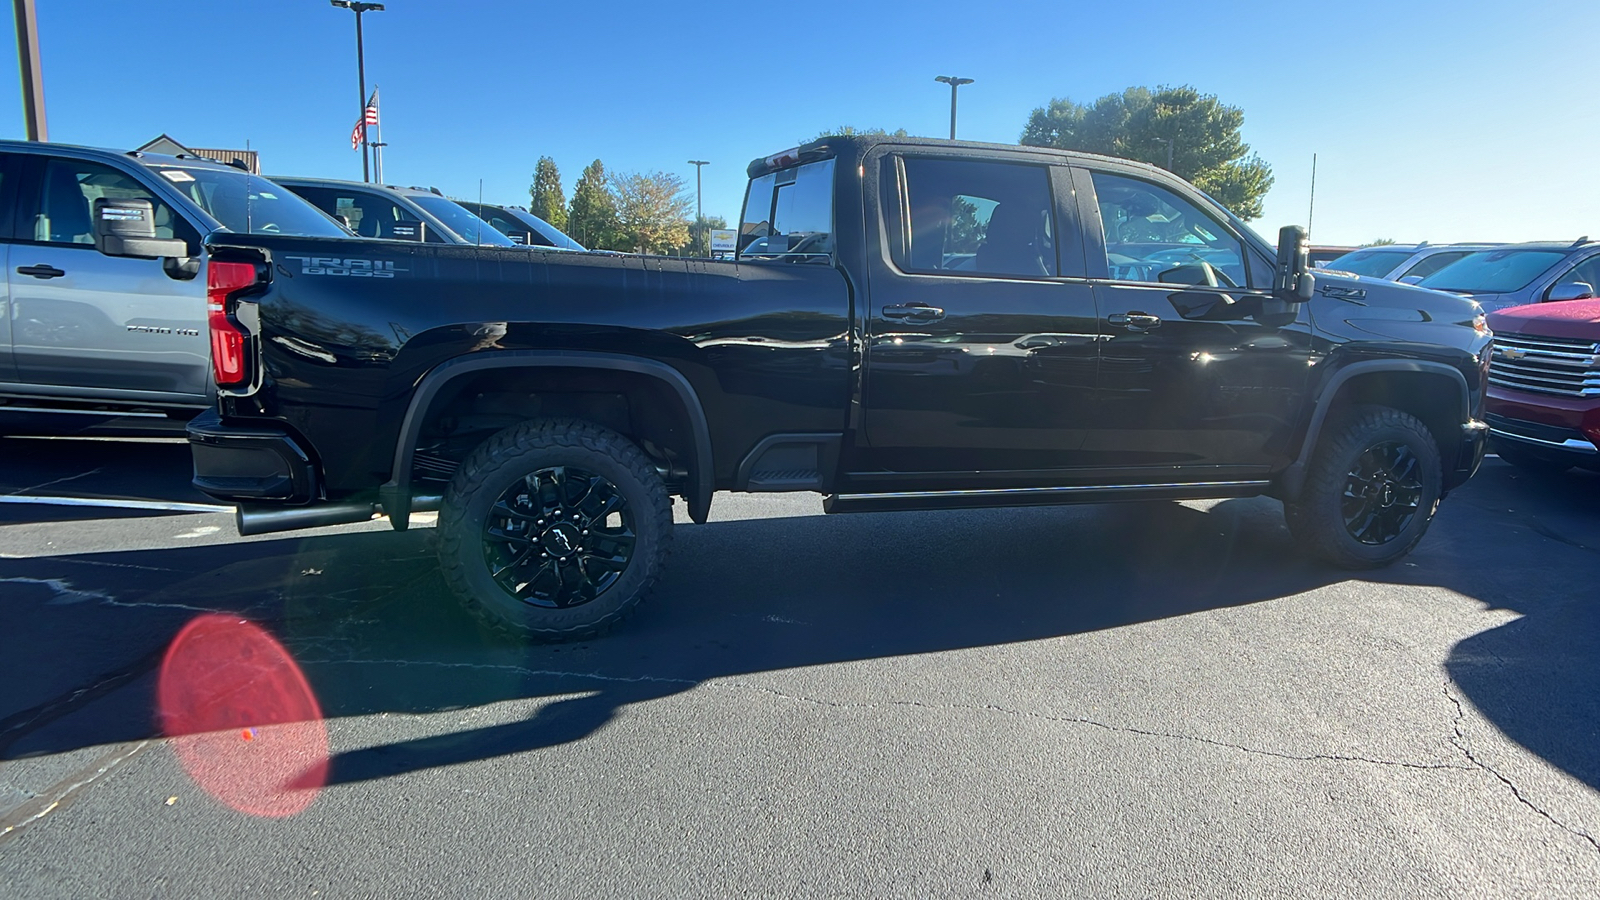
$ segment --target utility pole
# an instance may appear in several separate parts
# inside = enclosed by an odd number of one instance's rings
[[[35,6],[35,0],[13,0],[16,31],[27,140],[43,142],[48,140]]]
[[[362,123],[362,146],[363,182],[370,181],[370,145],[366,125],[366,115],[367,95],[365,89],[364,58],[364,46],[361,17],[364,12],[385,10],[384,4],[357,0],[330,0],[331,6],[352,10],[355,14],[358,63],[358,122]]]
[[[1168,138],[1158,138],[1153,138],[1153,142],[1161,142],[1166,144],[1167,150],[1167,159],[1166,170],[1172,173],[1174,161],[1174,139]]]
[[[956,136],[957,96],[957,90],[962,85],[974,83],[974,79],[952,76],[936,76],[936,82],[949,84],[951,91],[950,139],[954,140]]]

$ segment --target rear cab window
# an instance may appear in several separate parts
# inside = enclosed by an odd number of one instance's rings
[[[750,182],[739,234],[739,260],[832,264],[834,244],[833,196],[834,190],[834,160],[828,159],[778,170],[758,177]]]

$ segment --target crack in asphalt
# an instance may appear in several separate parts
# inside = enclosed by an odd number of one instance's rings
[[[104,471],[103,467],[98,467],[89,471],[59,478],[39,484],[8,492],[6,496],[17,496],[26,494],[46,487],[96,475]]]
[[[1450,683],[1447,679],[1443,689],[1445,696],[1455,706],[1456,714],[1452,723],[1453,735],[1450,741],[1474,767],[1490,774],[1508,788],[1517,801],[1564,831],[1584,840],[1596,850],[1600,852],[1600,841],[1586,831],[1563,822],[1530,800],[1512,780],[1487,763],[1479,759],[1467,745],[1462,725],[1466,717],[1465,708],[1460,700],[1450,689]]]
[[[1473,767],[1444,763],[1423,763],[1339,754],[1297,754],[1237,744],[1201,736],[1115,725],[1080,716],[1059,716],[1014,709],[993,704],[970,706],[955,704],[929,704],[918,701],[898,700],[881,704],[843,703],[790,694],[771,688],[734,681],[738,685],[791,700],[838,708],[857,708],[868,709],[886,705],[948,711],[983,711],[1064,724],[1086,725],[1116,733],[1188,741],[1240,752],[1294,761],[1316,761],[1355,762],[1410,769],[1471,771]]]

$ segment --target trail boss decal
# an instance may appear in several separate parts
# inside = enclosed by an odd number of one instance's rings
[[[394,261],[356,258],[335,258],[292,256],[286,256],[285,259],[300,262],[300,274],[354,277],[393,278],[399,273],[404,273],[410,270],[396,267]]]

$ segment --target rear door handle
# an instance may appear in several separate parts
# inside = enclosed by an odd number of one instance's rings
[[[1121,326],[1130,331],[1139,332],[1151,330],[1160,326],[1162,321],[1160,317],[1140,312],[1135,312],[1126,314],[1118,313],[1112,314],[1107,317],[1107,322],[1114,326]]]
[[[47,279],[64,276],[66,273],[62,270],[49,265],[32,265],[34,266],[17,267],[17,273],[43,279]]]
[[[881,314],[884,319],[901,320],[916,322],[927,322],[936,321],[945,317],[945,309],[918,303],[888,305],[882,308]]]

